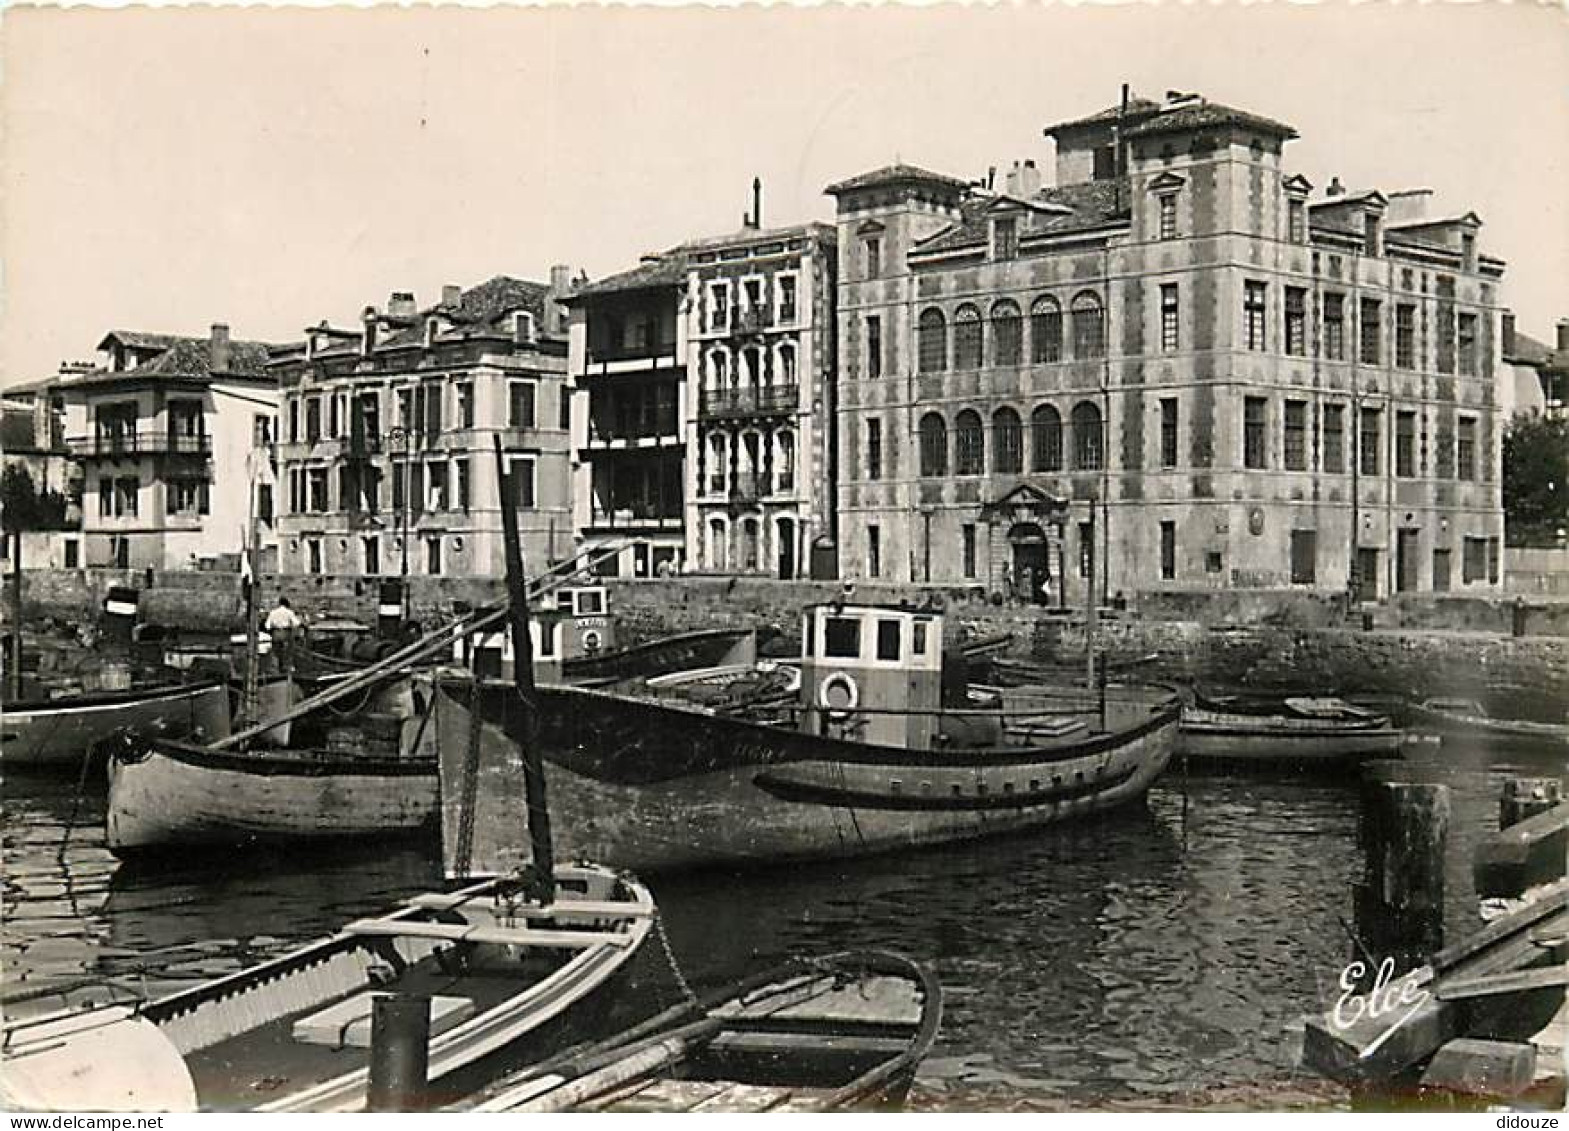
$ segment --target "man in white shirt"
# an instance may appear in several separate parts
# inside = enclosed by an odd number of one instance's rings
[[[280,598],[277,606],[268,614],[264,626],[271,640],[273,654],[282,672],[292,673],[295,646],[302,633],[302,622],[299,616],[293,611],[287,598]]]

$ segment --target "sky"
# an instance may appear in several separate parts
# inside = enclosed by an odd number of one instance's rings
[[[86,359],[109,328],[200,334],[221,320],[240,338],[287,341],[321,319],[352,326],[362,308],[402,289],[431,304],[445,283],[473,284],[500,273],[545,280],[554,262],[602,276],[635,264],[640,254],[739,227],[754,175],[763,178],[765,226],[833,217],[825,184],[898,159],[971,179],[1031,156],[1049,172],[1052,150],[1042,126],[1113,105],[1124,81],[1147,97],[1188,90],[1292,124],[1302,136],[1286,148],[1286,166],[1323,188],[1334,175],[1350,188],[1433,188],[1444,211],[1480,214],[1482,250],[1509,262],[1503,294],[1524,331],[1548,341],[1569,307],[1569,26],[1565,7],[1525,3],[1188,6],[1173,3],[1091,6],[745,8],[9,9],[3,17],[3,382],[46,377],[64,359]]]

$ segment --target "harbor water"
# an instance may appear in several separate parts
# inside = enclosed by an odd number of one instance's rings
[[[1159,782],[1146,803],[1106,819],[989,841],[858,860],[743,874],[692,874],[653,882],[681,968],[700,992],[782,956],[852,947],[890,948],[933,962],[947,995],[941,1037],[919,1076],[912,1106],[937,1109],[1185,1106],[1200,1100],[1248,1107],[1339,1106],[1346,1097],[1298,1067],[1302,1017],[1332,1004],[1340,971],[1353,954],[1352,889],[1362,873],[1356,776],[1305,778],[1173,771]],[[161,994],[269,957],[438,881],[435,853],[415,847],[321,848],[283,860],[250,861],[237,849],[194,853],[179,866],[122,868],[103,846],[101,788],[77,794],[75,781],[12,776],[3,779],[4,891],[0,959],[8,1012],[24,1013],[45,1002],[34,994],[82,983],[106,984],[120,997]],[[1410,747],[1406,756],[1452,789],[1446,927],[1451,939],[1476,927],[1478,910],[1470,863],[1482,838],[1495,829],[1501,784],[1512,775],[1564,775],[1564,753],[1446,747]]]

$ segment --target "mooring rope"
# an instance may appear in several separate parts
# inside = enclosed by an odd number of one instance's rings
[[[666,931],[663,915],[656,911],[653,922],[656,936],[678,987],[685,1001],[694,1004],[699,1000],[685,976],[675,955]]]

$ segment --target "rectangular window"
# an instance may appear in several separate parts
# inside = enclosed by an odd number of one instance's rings
[[[882,239],[875,237],[865,239],[863,243],[865,278],[874,279],[881,277],[882,271]]]
[[[1416,413],[1412,411],[1399,411],[1396,415],[1395,450],[1395,474],[1400,477],[1409,478],[1416,476]]]
[[[710,330],[716,330],[728,329],[730,323],[729,310],[729,283],[717,283],[712,285],[709,292],[710,302]]]
[[[1462,569],[1462,581],[1468,583],[1486,579],[1487,573],[1488,539],[1481,537],[1466,537],[1464,541]]]
[[[1267,402],[1265,398],[1247,397],[1244,402],[1244,467],[1248,469],[1263,469],[1267,467]]]
[[[777,278],[779,309],[779,320],[784,323],[791,323],[795,321],[797,314],[797,281],[795,275],[782,275]]]
[[[114,512],[114,484],[111,478],[101,478],[99,482],[99,517],[111,517]]]
[[[1496,537],[1488,537],[1487,542],[1487,571],[1488,581],[1492,584],[1497,584],[1500,579],[1501,541]]]
[[[1293,530],[1290,535],[1290,570],[1291,584],[1316,584],[1316,530]]]
[[[442,572],[442,539],[438,536],[425,538],[426,560],[426,574],[430,576],[439,576]]]
[[[1459,417],[1457,421],[1456,457],[1456,475],[1458,479],[1472,481],[1477,479],[1476,458],[1477,419],[1473,417]]]
[[[274,519],[274,489],[271,483],[263,483],[257,485],[256,506],[256,515],[261,522],[271,524]]]
[[[306,403],[306,440],[309,444],[318,442],[322,436],[322,405],[319,397],[310,397]]]
[[[876,378],[882,375],[883,349],[880,316],[867,316],[866,321],[866,370],[868,378]]]
[[[1291,243],[1301,244],[1307,242],[1306,202],[1300,199],[1293,198],[1288,200],[1288,238]]]
[[[882,422],[877,419],[867,420],[866,444],[867,476],[869,480],[879,480],[882,476]]]
[[[879,661],[896,661],[900,659],[902,631],[900,622],[896,620],[884,620],[880,619],[877,624],[876,657]]]
[[[1163,352],[1175,352],[1179,347],[1179,309],[1178,288],[1176,284],[1163,284],[1160,289],[1161,303],[1161,347]]]
[[[1254,281],[1245,281],[1244,308],[1244,347],[1249,350],[1262,351],[1267,349],[1267,287],[1265,283]]]
[[[572,390],[564,385],[559,388],[558,401],[558,428],[564,432],[571,432],[571,412]]]
[[[1395,314],[1395,364],[1398,369],[1412,370],[1416,367],[1415,348],[1415,306],[1411,304],[1397,304]]]
[[[881,576],[881,548],[880,527],[874,523],[867,526],[868,546],[868,575],[875,578]]]
[[[1451,550],[1447,548],[1435,548],[1433,552],[1433,591],[1438,592],[1450,591],[1451,586]]]
[[[974,523],[965,523],[962,527],[962,565],[964,578],[968,580],[976,579],[977,574],[977,529]]]
[[[1305,356],[1307,332],[1306,321],[1306,289],[1298,287],[1287,287],[1285,291],[1285,353],[1295,356]]]
[[[1162,580],[1169,581],[1176,579],[1176,523],[1172,521],[1162,521],[1159,525],[1160,549],[1160,575]]]
[[[1382,464],[1381,457],[1381,431],[1380,410],[1375,408],[1362,408],[1360,413],[1359,444],[1360,474],[1372,476],[1380,474]]]
[[[509,386],[509,426],[515,428],[534,428],[536,420],[536,391],[535,384],[531,382],[512,382]]]
[[[532,509],[536,504],[535,460],[531,458],[514,458],[510,461],[509,474],[510,485],[515,509]]]
[[[377,536],[367,536],[362,539],[363,567],[363,572],[368,575],[376,575],[380,573],[379,540]]]
[[[323,550],[321,538],[310,538],[305,540],[308,573],[319,574],[323,572]]]
[[[1285,400],[1284,405],[1283,460],[1286,471],[1307,471],[1307,403],[1301,400]]]
[[[1158,231],[1160,240],[1167,240],[1175,238],[1177,222],[1177,198],[1175,194],[1163,194],[1158,198],[1159,218]]]
[[[290,444],[298,442],[300,433],[299,426],[299,399],[291,398],[288,405],[288,436]]]
[[[1477,330],[1477,315],[1463,313],[1458,316],[1458,366],[1460,374],[1474,377],[1478,371]]]
[[[1322,469],[1325,473],[1340,474],[1345,471],[1345,406],[1336,404],[1326,404],[1323,408],[1323,432]]]
[[[472,382],[464,381],[454,385],[458,427],[465,429],[474,428],[474,413],[473,386]]]
[[[442,403],[443,385],[439,383],[428,383],[423,386],[424,402],[424,427],[427,440],[433,440],[440,435],[443,429],[443,407]]]
[[[1079,545],[1079,558],[1078,563],[1079,575],[1080,579],[1089,579],[1092,575],[1094,567],[1094,523],[1090,521],[1082,521],[1078,523]]]
[[[445,461],[429,463],[426,477],[427,493],[427,509],[434,511],[443,511],[448,509],[448,468]]]
[[[1344,294],[1328,293],[1324,295],[1324,355],[1327,360],[1345,360],[1345,327]]]
[[[256,447],[265,449],[271,446],[272,440],[272,416],[256,414],[253,417],[253,442]]]
[[[309,468],[306,474],[308,497],[308,508],[313,513],[325,513],[329,508],[329,487],[328,472],[326,468]]]
[[[830,617],[824,620],[824,642],[823,653],[825,658],[860,658],[860,620],[848,617]]]
[[[1377,216],[1373,215],[1364,216],[1363,253],[1369,256],[1377,256],[1379,252],[1379,221]]]
[[[1379,365],[1381,360],[1381,303],[1375,299],[1362,298],[1360,302],[1359,313],[1360,352],[1359,359],[1362,364],[1371,365]]]
[[[1177,398],[1163,398],[1160,403],[1161,415],[1161,430],[1160,434],[1161,452],[1161,468],[1173,468],[1178,465],[1179,445],[1179,403]]]

